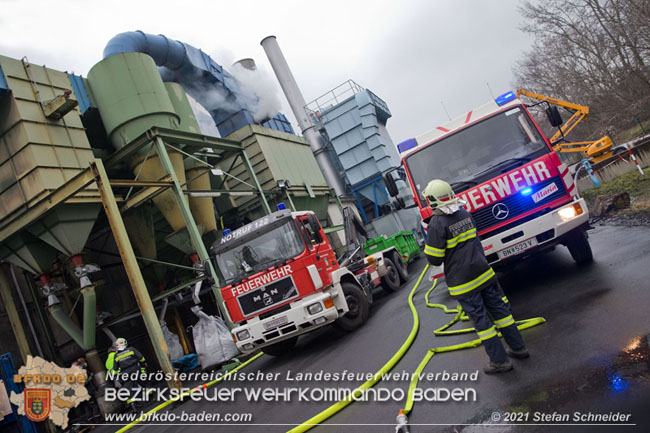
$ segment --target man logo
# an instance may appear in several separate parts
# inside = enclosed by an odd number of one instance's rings
[[[44,421],[50,413],[51,405],[51,389],[25,389],[24,394],[24,407],[27,418],[36,422]]]
[[[505,204],[501,203],[497,203],[492,209],[492,213],[495,219],[499,220],[503,220],[508,217],[509,213],[509,209],[508,208]]]

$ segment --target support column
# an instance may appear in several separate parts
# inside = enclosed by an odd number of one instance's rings
[[[184,193],[181,187],[166,149],[163,139],[159,137],[155,137],[155,143],[159,158],[165,171],[171,176],[173,185],[171,188],[175,195],[182,216],[186,224],[187,231],[190,237],[190,240],[202,264],[207,263],[210,268],[210,271],[215,280],[212,290],[217,300],[218,308],[229,329],[233,329],[234,325],[227,311],[216,276],[216,273],[195,222],[188,204],[184,198]]]
[[[295,212],[296,211],[297,211],[294,204],[292,199],[288,188],[287,187],[284,191],[289,202],[291,210]]]
[[[131,243],[129,239],[104,167],[101,160],[95,159],[91,166],[107,217],[134,294],[140,310],[157,358],[162,370],[168,378],[167,382],[169,387],[180,389],[181,383],[176,377],[171,363],[167,344],[165,340],[152,303],[135,256]]]
[[[27,360],[27,356],[31,354],[24,330],[14,303],[8,282],[5,275],[4,266],[0,266],[0,291],[2,299],[8,314],[9,320],[24,364]]]
[[[242,161],[245,167],[248,172],[251,179],[258,190],[264,206],[268,214],[272,213],[271,209],[265,196],[262,188],[259,182],[255,173],[252,165],[247,155],[243,149],[241,153],[242,157]]]

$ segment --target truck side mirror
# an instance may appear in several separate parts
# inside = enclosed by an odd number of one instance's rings
[[[323,241],[320,237],[320,233],[321,227],[317,217],[315,215],[311,214],[307,216],[307,223],[309,224],[310,228],[314,234],[318,237],[319,242]]]
[[[384,174],[384,179],[386,187],[390,196],[394,197],[398,195],[398,189],[395,181],[393,177],[392,176],[391,172]]]
[[[559,112],[558,107],[554,106],[550,106],[544,110],[550,123],[553,127],[559,127],[563,124],[563,120]]]
[[[203,261],[202,267],[202,271],[206,277],[208,284],[211,285],[215,284],[215,280],[213,275],[212,274],[212,269],[210,266],[210,259]]]

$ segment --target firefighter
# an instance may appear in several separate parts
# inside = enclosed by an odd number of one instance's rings
[[[444,263],[444,270],[447,286],[451,295],[458,300],[465,313],[470,317],[490,359],[489,363],[484,369],[485,374],[495,374],[512,370],[513,366],[508,357],[523,359],[530,356],[512,315],[510,304],[497,280],[495,273],[488,263],[471,216],[463,207],[463,202],[458,199],[447,182],[436,179],[428,183],[423,194],[428,204],[433,210],[433,215],[428,222],[428,233],[425,253],[430,264],[438,266]],[[505,350],[496,332],[501,332],[509,348]]]
[[[128,374],[129,379],[123,386],[130,388],[132,388],[139,383],[130,379],[131,375],[139,370],[142,373],[146,373],[146,364],[144,356],[135,348],[128,346],[126,338],[118,338],[115,342],[116,352],[115,350],[113,357],[110,353],[105,365],[109,371],[114,371],[118,373],[124,373]]]
[[[116,371],[112,368],[116,365],[114,360],[116,353],[116,349],[114,343],[109,349],[108,351],[107,358],[105,362],[105,365],[107,372],[111,373]]]

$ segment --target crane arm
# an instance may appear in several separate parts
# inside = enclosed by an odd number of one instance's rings
[[[576,104],[566,101],[539,94],[522,89],[518,89],[516,92],[517,96],[523,95],[527,97],[568,109],[574,111],[572,117],[568,119],[550,139],[551,143],[555,143],[562,137],[566,135],[580,122],[586,119],[589,113],[589,107]]]

